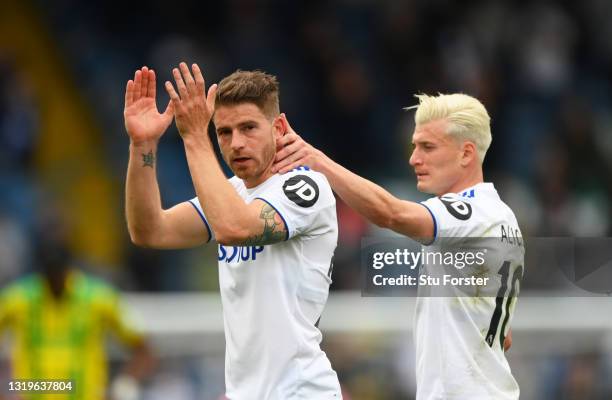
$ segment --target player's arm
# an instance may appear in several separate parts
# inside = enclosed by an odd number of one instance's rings
[[[248,204],[241,198],[225,177],[218,162],[208,134],[208,128],[214,108],[216,85],[212,85],[206,97],[205,83],[199,67],[193,64],[193,76],[185,63],[180,63],[180,71],[176,68],[172,71],[178,90],[178,94],[170,82],[166,82],[166,88],[171,98],[175,112],[176,123],[184,143],[188,165],[198,198],[218,243],[228,245],[264,245],[286,240],[287,236],[287,229],[283,220],[276,210],[267,203],[258,199]]]
[[[508,352],[512,345],[512,331],[513,330],[509,329],[507,334],[504,339],[503,348],[504,352]]]
[[[276,162],[273,170],[283,173],[291,170],[301,165],[306,165],[313,169],[322,173],[326,176],[333,189],[347,204],[373,223],[381,227],[391,229],[406,236],[425,241],[434,237],[434,222],[431,214],[423,205],[413,202],[401,200],[395,197],[378,185],[353,173],[328,157],[324,153],[307,143],[293,130],[285,119],[287,127],[287,133],[277,141],[277,149]]]
[[[196,246],[209,240],[209,235],[193,206],[186,202],[167,210],[162,209],[158,182],[156,176],[156,158],[158,141],[172,121],[173,113],[171,102],[163,113],[158,112],[155,99],[156,87],[155,72],[144,67],[136,72],[133,80],[128,81],[126,89],[124,115],[126,130],[130,138],[130,149],[126,185],[126,215],[128,228],[132,241],[137,245],[155,248],[180,248]]]

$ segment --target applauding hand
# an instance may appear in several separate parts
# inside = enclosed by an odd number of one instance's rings
[[[145,66],[135,72],[134,79],[127,82],[125,96],[124,117],[126,130],[132,142],[136,144],[152,141],[158,141],[173,120],[173,111],[172,102],[169,102],[164,113],[159,113],[156,103],[156,83],[155,72]]]
[[[173,68],[173,75],[178,90],[178,94],[171,82],[166,82],[165,87],[171,99],[173,106],[176,119],[176,124],[180,134],[184,138],[190,135],[207,135],[208,125],[214,112],[215,97],[217,89],[217,85],[213,84],[206,95],[205,81],[201,72],[197,64],[192,65],[193,76],[186,63],[181,62],[178,68]]]

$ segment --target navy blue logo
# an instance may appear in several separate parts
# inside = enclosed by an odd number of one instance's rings
[[[264,246],[229,246],[219,245],[219,250],[218,260],[221,262],[232,263],[230,262],[238,263],[240,260],[245,261],[252,260],[250,261],[255,261],[258,254],[264,251]]]

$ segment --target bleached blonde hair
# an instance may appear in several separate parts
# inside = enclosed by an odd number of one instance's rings
[[[447,121],[448,125],[446,133],[453,136],[458,139],[470,141],[475,144],[479,160],[481,165],[492,140],[490,125],[490,118],[487,111],[482,103],[475,98],[465,94],[458,93],[454,94],[439,94],[436,96],[431,96],[423,94],[415,95],[419,100],[419,105],[404,108],[408,110],[416,108],[415,119],[415,123],[417,126],[433,121],[443,119]]]

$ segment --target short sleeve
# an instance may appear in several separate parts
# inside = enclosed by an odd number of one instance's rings
[[[274,208],[284,221],[288,232],[287,239],[300,235],[316,234],[338,224],[335,218],[335,198],[328,182],[324,175],[302,167],[281,176],[268,188],[256,197]]]
[[[207,219],[203,209],[201,205],[197,196],[188,201],[196,210],[206,229],[209,235],[209,242],[214,241],[215,239],[214,232],[211,227]],[[235,176],[227,180],[234,188],[238,192],[241,185],[241,180]]]
[[[456,194],[446,194],[439,197],[434,197],[420,203],[431,213],[434,223],[434,240],[431,244],[435,243],[439,237],[448,238],[462,237],[469,236],[471,229],[472,205],[464,198]]]
[[[209,239],[207,243],[213,241],[214,239],[214,233],[210,226],[209,222],[208,222],[204,212],[202,208],[198,198],[194,197],[193,199],[187,201],[195,208],[206,229],[209,235]]]

